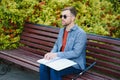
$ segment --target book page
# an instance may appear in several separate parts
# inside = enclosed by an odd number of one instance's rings
[[[61,58],[60,57],[56,57],[56,58],[50,60],[42,59],[37,60],[38,63],[46,65],[46,64],[57,60]]]
[[[76,62],[75,64],[75,62],[68,59],[60,58],[54,58],[56,59],[49,60],[41,59],[37,61],[38,63],[43,64],[58,71],[60,71],[61,70],[69,67],[77,64]]]

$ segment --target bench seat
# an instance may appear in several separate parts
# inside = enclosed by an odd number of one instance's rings
[[[20,48],[18,49],[13,50],[9,50],[1,51],[0,54],[1,52],[0,57],[1,57],[6,60],[13,62],[16,64],[20,65],[27,68],[37,71],[39,71],[38,66],[39,68],[39,64],[35,61],[37,60],[43,57],[43,56],[35,54],[31,52],[24,50]]]
[[[1,52],[0,57],[1,57],[6,60],[13,62],[16,64],[29,69],[39,72],[39,63],[35,62],[39,59],[42,59],[43,57],[43,56],[35,54],[26,50],[23,50],[23,47],[22,49],[20,48],[12,50],[6,50],[0,51]],[[77,80],[97,80],[95,79],[102,80],[116,80],[112,78],[104,75],[104,76],[100,74],[93,72],[92,69],[89,71],[87,71],[84,75],[80,76]],[[72,75],[69,75],[64,77],[63,80],[72,80],[72,79],[75,75],[76,74]]]

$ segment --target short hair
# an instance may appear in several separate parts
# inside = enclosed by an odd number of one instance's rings
[[[76,17],[77,13],[77,9],[76,11],[75,7],[67,7],[61,10],[63,11],[68,10]]]

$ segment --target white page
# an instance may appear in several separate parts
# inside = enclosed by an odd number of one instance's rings
[[[78,64],[70,60],[61,58],[56,58],[52,60],[49,60],[41,59],[37,61],[38,63],[43,64],[58,71],[62,70],[63,69],[67,68],[76,64]]]
[[[60,57],[56,57],[56,58],[50,60],[42,59],[37,60],[38,63],[42,64],[46,64],[54,61],[60,59]]]
[[[66,59],[61,59],[57,60],[51,63],[50,63],[46,65],[58,71],[62,70],[63,69],[67,68],[76,64],[76,63],[70,60]]]

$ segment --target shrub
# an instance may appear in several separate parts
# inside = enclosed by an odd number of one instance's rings
[[[76,23],[81,27],[88,33],[92,33],[101,35],[114,37],[116,38],[120,38],[120,15],[120,8],[119,1],[115,0],[0,0],[0,50],[16,48],[22,44],[19,44],[20,36],[21,33],[23,29],[24,22],[27,21],[34,23],[48,25],[58,27],[62,27],[61,22],[61,20],[59,16],[61,12],[61,9],[68,6],[75,6],[78,12],[77,18],[76,19]]]

